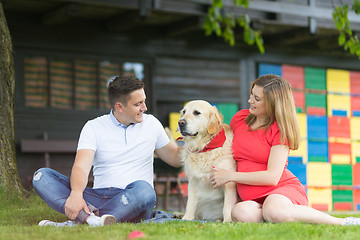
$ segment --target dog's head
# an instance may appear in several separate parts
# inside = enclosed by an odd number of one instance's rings
[[[184,107],[180,112],[180,119],[178,123],[178,127],[180,132],[183,137],[190,137],[211,135],[215,135],[220,131],[223,118],[215,106],[211,106],[208,102],[201,100],[195,100],[187,103]]]

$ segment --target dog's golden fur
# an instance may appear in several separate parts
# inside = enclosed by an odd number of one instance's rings
[[[233,135],[232,131],[228,125],[222,123],[223,119],[216,107],[212,106],[207,101],[198,100],[187,103],[180,113],[179,128],[184,140],[184,148],[181,153],[181,157],[184,163],[185,172],[189,180],[188,193],[188,199],[185,214],[183,219],[188,220],[198,219],[205,220],[222,220],[225,222],[231,222],[231,211],[237,200],[236,186],[234,182],[230,182],[219,188],[214,189],[210,179],[213,167],[225,169],[231,171],[236,171],[236,168],[232,153],[232,141]],[[223,146],[206,152],[200,152],[211,140],[215,136],[220,132],[222,128],[225,130],[226,140]]]

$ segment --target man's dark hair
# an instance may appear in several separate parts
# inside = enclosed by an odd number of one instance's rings
[[[130,99],[130,95],[133,91],[144,88],[144,82],[140,80],[137,78],[130,76],[116,76],[109,80],[110,82],[108,85],[108,93],[109,101],[113,109],[116,103],[116,102],[120,102],[126,106],[129,99]]]

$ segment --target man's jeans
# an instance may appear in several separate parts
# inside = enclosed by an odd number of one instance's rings
[[[156,195],[154,190],[150,184],[143,180],[139,180],[128,185],[125,189],[115,188],[108,188],[94,189],[87,187],[86,188],[83,193],[83,197],[89,207],[90,211],[93,211],[101,216],[105,214],[112,214],[119,222],[139,222],[139,221],[151,218],[154,207],[156,203]],[[34,173],[33,182],[33,186],[36,192],[51,208],[60,213],[65,214],[65,203],[70,194],[70,179],[54,170],[47,168],[42,168]],[[82,209],[76,219],[79,222],[84,222],[88,215]]]

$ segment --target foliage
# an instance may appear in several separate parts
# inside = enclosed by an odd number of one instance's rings
[[[256,44],[260,52],[263,53],[265,52],[261,31],[255,30],[251,27],[251,22],[250,17],[246,14],[239,16],[236,20],[234,14],[230,13],[222,14],[224,5],[222,0],[213,0],[212,5],[208,8],[208,13],[205,20],[204,27],[206,35],[210,35],[214,32],[218,37],[223,37],[225,42],[229,43],[231,46],[235,46],[235,35],[234,31],[237,25],[243,29],[243,41],[250,45]],[[234,6],[247,8],[249,4],[250,0],[233,0]]]
[[[358,38],[353,32],[351,28],[349,19],[348,18],[349,6],[346,4],[342,4],[341,6],[337,6],[333,12],[333,18],[335,25],[339,32],[338,43],[339,45],[344,47],[345,50],[350,52],[353,55],[357,55],[360,59],[360,43]],[[354,0],[352,11],[359,15],[360,13],[360,0]]]
[[[203,27],[207,36],[214,33],[218,36],[223,38],[225,42],[229,43],[231,46],[235,46],[235,30],[237,26],[243,28],[243,41],[249,45],[256,43],[258,49],[261,53],[265,53],[264,44],[261,31],[259,30],[254,30],[251,25],[251,18],[246,13],[236,18],[232,12],[228,12],[224,13],[224,7],[223,0],[213,0],[211,6],[209,7],[205,22]],[[348,17],[349,7],[347,4],[341,3],[341,5],[334,8],[333,15],[333,20],[335,25],[339,32],[338,44],[353,55],[360,57],[360,43],[358,37],[352,31]],[[233,0],[234,7],[247,8],[251,0]],[[360,16],[360,0],[354,0],[351,10]]]

